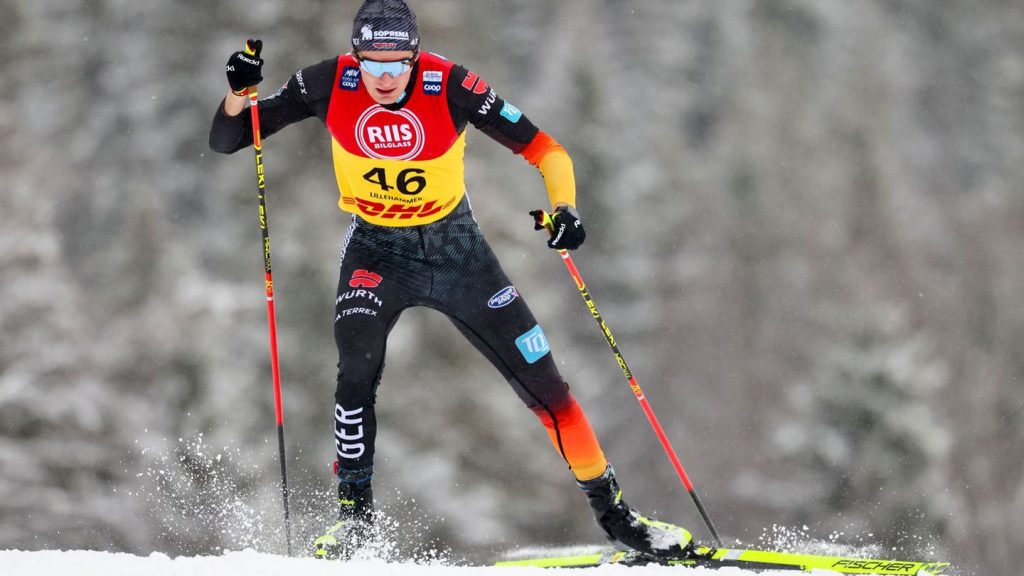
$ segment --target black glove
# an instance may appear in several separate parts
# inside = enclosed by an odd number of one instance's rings
[[[264,60],[259,57],[262,47],[262,40],[248,39],[246,43],[246,50],[233,53],[226,66],[226,73],[229,85],[236,95],[244,95],[250,86],[258,85],[262,80],[261,70]]]
[[[552,224],[551,237],[547,245],[553,249],[560,249],[574,250],[580,247],[584,242],[586,234],[576,210],[570,207],[560,206],[550,215]],[[539,211],[535,211],[530,213],[535,217],[535,230],[544,227],[540,219],[543,213]]]

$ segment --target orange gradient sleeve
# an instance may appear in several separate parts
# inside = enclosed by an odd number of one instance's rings
[[[555,448],[568,464],[577,480],[582,481],[594,479],[603,473],[607,465],[607,461],[591,426],[585,414],[573,397],[569,396],[568,401],[556,408],[535,407],[533,410],[544,426]]]
[[[576,188],[572,161],[565,149],[557,142],[543,131],[539,131],[521,153],[530,164],[538,168],[543,177],[552,209],[562,203],[575,207]]]

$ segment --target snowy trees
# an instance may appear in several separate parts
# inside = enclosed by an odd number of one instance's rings
[[[948,501],[940,495],[948,494],[950,434],[938,400],[948,382],[948,370],[927,336],[910,332],[900,312],[883,306],[858,326],[851,327],[850,341],[821,346],[821,359],[810,381],[791,387],[787,393],[795,408],[795,417],[778,428],[776,439],[784,454],[797,466],[791,472],[792,481],[802,480],[800,488],[807,503],[792,512],[791,519],[837,533],[874,534],[886,549],[904,549],[918,538],[941,543],[948,534]],[[810,501],[833,512],[827,515],[814,514]]]
[[[722,532],[747,539],[787,514],[794,521],[834,517],[885,534],[920,513],[915,530],[942,530],[958,557],[986,554],[995,574],[1021,562],[1013,537],[1023,529],[1021,379],[1024,183],[1024,9],[1011,3],[770,1],[682,2],[414,0],[427,47],[469,66],[566,146],[574,157],[588,242],[575,259]],[[207,124],[224,89],[223,60],[249,36],[264,38],[268,87],[302,66],[345,49],[353,6],[325,0],[155,3],[41,1],[13,3],[0,25],[0,174],[0,545],[191,549],[231,542],[212,522],[181,538],[161,539],[161,517],[138,492],[160,467],[185,473],[177,498],[207,499],[211,463],[187,458],[201,432],[209,454],[231,453],[217,474],[258,513],[277,514],[274,437],[251,158],[214,156],[206,147]],[[577,490],[537,424],[489,365],[437,314],[413,309],[395,328],[381,391],[380,498],[393,502],[412,497],[434,519],[428,531],[465,550],[484,542],[592,540],[599,537]],[[312,120],[269,138],[266,151],[289,451],[299,512],[329,510],[330,415],[335,363],[330,327],[337,255],[346,219],[336,211],[327,134]],[[481,135],[470,133],[466,172],[476,214],[510,276],[541,320],[557,315],[569,323],[544,325],[563,372],[589,413],[633,504],[702,530],[560,264],[531,229],[527,211],[543,204],[542,184],[533,169]]]

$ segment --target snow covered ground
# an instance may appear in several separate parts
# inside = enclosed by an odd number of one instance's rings
[[[306,576],[465,576],[476,574],[491,576],[535,576],[635,575],[670,574],[677,576],[746,576],[754,573],[734,568],[711,570],[703,568],[637,567],[607,566],[590,569],[557,569],[451,566],[440,564],[393,563],[382,561],[354,561],[343,564],[304,558],[290,558],[245,550],[217,556],[171,558],[158,552],[145,557],[128,554],[88,551],[0,551],[0,573],[4,576]]]

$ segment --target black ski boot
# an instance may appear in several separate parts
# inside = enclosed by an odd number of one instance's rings
[[[600,477],[584,482],[576,482],[587,496],[597,521],[608,537],[612,540],[644,554],[662,558],[680,558],[688,556],[693,546],[691,534],[683,528],[644,517],[623,501],[622,492],[617,483],[614,471],[610,465]]]
[[[316,558],[346,560],[352,557],[368,540],[372,531],[375,519],[372,488],[369,474],[355,482],[345,480],[346,472],[342,470],[339,479],[339,510],[338,521],[321,536],[314,541],[314,554]]]

